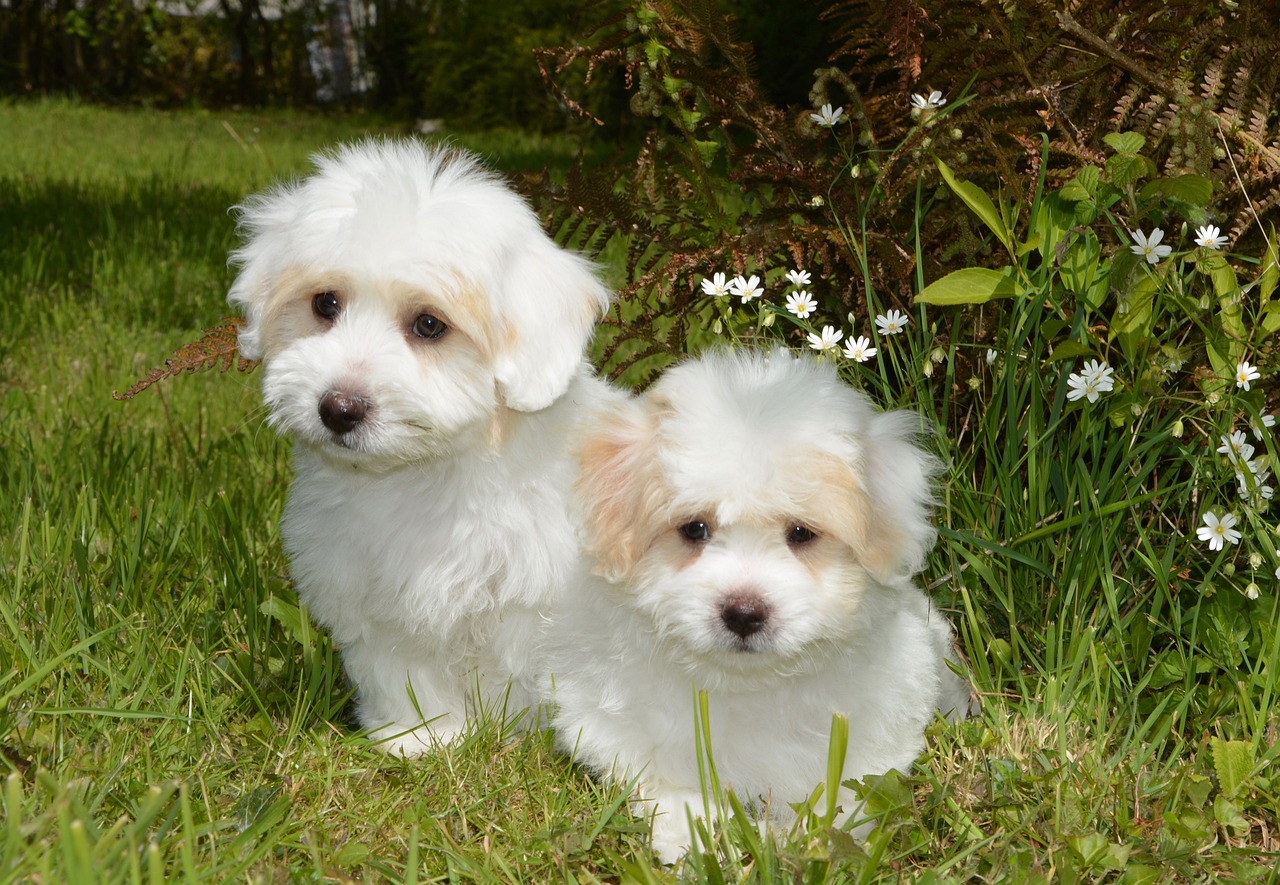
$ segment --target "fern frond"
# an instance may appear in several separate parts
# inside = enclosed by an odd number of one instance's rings
[[[250,372],[258,365],[258,361],[245,359],[238,353],[238,331],[244,324],[243,318],[229,317],[216,326],[205,330],[200,338],[180,347],[164,362],[163,366],[150,368],[145,377],[136,382],[123,393],[113,391],[112,396],[117,401],[131,399],[162,380],[182,374],[216,369],[225,372],[234,366],[238,372]]]

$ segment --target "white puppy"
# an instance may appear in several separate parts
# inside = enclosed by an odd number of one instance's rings
[[[946,664],[954,654],[953,630],[912,582],[936,536],[929,520],[934,460],[913,442],[920,418],[904,412],[878,413],[827,365],[780,351],[769,355],[744,352],[706,356],[671,369],[645,397],[612,406],[584,439],[579,492],[586,512],[588,547],[600,578],[580,582],[560,601],[551,632],[559,745],[598,773],[626,781],[636,777],[644,810],[655,810],[653,848],[664,860],[675,860],[690,844],[687,810],[703,816],[696,748],[693,689],[708,692],[713,759],[722,782],[746,801],[764,800],[775,820],[793,817],[787,803],[803,801],[824,779],[832,714],[848,715],[849,739],[844,779],[908,768],[924,747],[924,729],[938,710],[955,717],[968,711],[970,689]],[[840,796],[845,817],[857,811],[851,792]]]
[[[533,702],[539,677],[529,659],[542,614],[578,559],[578,547],[565,509],[576,468],[567,444],[581,408],[610,394],[583,361],[583,350],[609,299],[589,262],[556,246],[523,200],[466,154],[410,141],[369,141],[317,157],[313,176],[250,199],[239,209],[244,245],[231,256],[240,269],[228,299],[245,311],[239,346],[246,357],[263,359],[264,398],[274,427],[295,439],[295,472],[281,529],[300,599],[331,632],[357,694],[359,720],[388,751],[411,755],[457,736],[478,701],[517,710]]]

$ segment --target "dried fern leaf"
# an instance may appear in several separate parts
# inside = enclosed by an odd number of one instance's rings
[[[259,361],[246,359],[240,356],[238,350],[238,332],[243,323],[241,318],[227,317],[218,325],[205,330],[199,339],[181,346],[164,362],[163,366],[150,368],[145,377],[135,383],[123,393],[113,391],[112,397],[117,401],[130,399],[162,380],[185,373],[191,373],[216,369],[226,372],[234,365],[237,371],[250,372],[257,366]]]

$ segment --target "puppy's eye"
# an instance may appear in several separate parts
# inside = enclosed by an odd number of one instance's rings
[[[341,312],[341,304],[336,293],[332,291],[324,291],[315,295],[312,300],[312,308],[315,315],[320,318],[329,321],[335,320]]]
[[[794,524],[789,527],[786,535],[788,544],[795,546],[807,544],[816,539],[817,535],[814,531],[803,525],[799,524]]]
[[[682,525],[678,529],[679,533],[687,540],[693,543],[700,543],[708,541],[711,535],[711,530],[706,522],[699,520],[695,520]]]
[[[414,335],[425,340],[436,340],[443,336],[449,328],[445,322],[432,314],[424,313],[415,318],[411,330]]]

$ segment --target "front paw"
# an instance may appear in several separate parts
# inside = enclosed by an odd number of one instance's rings
[[[452,716],[445,716],[424,724],[409,726],[394,723],[371,731],[368,736],[371,743],[379,750],[391,756],[410,758],[419,757],[456,743],[461,739],[463,732],[461,725],[454,722]]]
[[[694,843],[691,817],[696,820],[704,817],[701,795],[690,792],[673,792],[659,795],[638,803],[640,808],[652,817],[650,848],[663,864],[674,864],[689,852]]]

